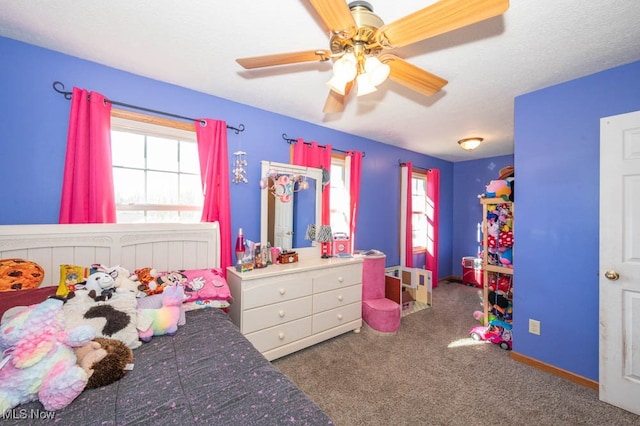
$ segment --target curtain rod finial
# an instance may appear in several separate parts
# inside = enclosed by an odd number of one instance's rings
[[[57,92],[64,95],[65,99],[70,100],[72,97],[72,92],[68,92],[64,90],[65,88],[64,84],[62,82],[58,81],[54,81],[52,85],[53,89]]]

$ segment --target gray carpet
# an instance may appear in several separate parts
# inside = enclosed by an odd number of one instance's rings
[[[404,317],[399,332],[392,336],[380,336],[364,328],[360,334],[348,333],[272,362],[330,415],[338,426],[363,425],[640,425],[640,417],[600,401],[595,391],[510,359],[508,352],[491,343],[473,343],[467,332],[476,323],[472,316],[473,311],[482,308],[478,289],[454,283],[442,283],[434,291],[434,306]]]

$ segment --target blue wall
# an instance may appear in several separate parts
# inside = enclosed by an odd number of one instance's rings
[[[247,130],[239,135],[229,132],[229,153],[240,148],[248,153],[248,184],[231,185],[232,230],[242,226],[248,239],[259,240],[260,196],[258,186],[261,159],[289,163],[289,146],[282,138],[283,132],[293,138],[301,137],[308,141],[314,140],[344,150],[354,149],[366,152],[362,172],[361,207],[356,238],[357,248],[375,248],[387,253],[387,265],[399,265],[399,200],[398,196],[399,180],[398,160],[410,161],[419,167],[441,169],[440,276],[451,276],[452,205],[453,163],[311,124],[305,122],[143,77],[5,38],[0,38],[0,56],[3,60],[0,83],[0,134],[1,158],[6,159],[0,169],[0,199],[4,200],[0,213],[0,224],[57,223],[70,102],[52,89],[52,81],[60,80],[69,91],[75,86],[97,91],[114,100],[193,117],[207,117],[221,119],[233,126],[244,124]],[[381,197],[390,201],[381,203]]]
[[[514,233],[515,282],[514,295],[514,351],[597,381],[598,377],[599,289],[598,280],[599,258],[599,121],[602,117],[640,110],[640,62],[636,62],[518,97],[515,101],[515,167],[517,176]],[[541,320],[541,336],[528,333],[528,318]]]
[[[452,267],[453,275],[462,277],[462,269],[461,262],[463,256],[476,256],[481,249],[482,237],[479,231],[482,221],[482,207],[477,195],[485,193],[485,186],[492,180],[498,179],[500,169],[509,165],[513,165],[513,155],[502,156],[454,163],[454,177],[453,188],[454,192],[453,209],[453,220],[455,225],[453,229],[452,254]]]

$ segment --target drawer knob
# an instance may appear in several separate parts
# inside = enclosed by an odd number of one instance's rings
[[[343,319],[343,315],[342,314],[338,314],[337,316],[338,320],[342,320]]]
[[[283,288],[279,288],[281,289],[279,291],[280,295],[284,295],[286,292],[287,291]]]
[[[285,311],[284,310],[280,310],[278,314],[282,319],[285,315]]]
[[[280,340],[284,340],[285,336],[285,333],[284,332],[280,332],[278,336]]]
[[[343,301],[344,297],[343,299],[343,295],[339,295],[338,298],[339,301]]]
[[[344,280],[344,279],[341,275],[339,278],[338,276],[338,280],[341,284]]]

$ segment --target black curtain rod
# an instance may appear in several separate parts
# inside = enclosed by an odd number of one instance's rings
[[[123,106],[128,108],[135,109],[143,111],[167,116],[180,119],[191,121],[198,121],[202,124],[206,124],[204,121],[188,117],[147,108],[107,99],[104,100],[112,104],[112,105]],[[64,95],[64,97],[69,101],[72,97],[72,92],[64,91],[64,84],[59,81],[55,81],[52,85],[54,90],[59,93]],[[233,130],[236,135],[245,130],[245,126],[241,123],[237,128],[232,126],[227,125],[227,128]]]
[[[429,168],[424,168],[416,166],[415,167],[412,163],[412,169],[418,171],[429,172],[433,170]],[[407,164],[407,163],[400,160],[398,162],[399,166],[403,166]]]
[[[282,137],[287,143],[292,144],[297,143],[297,139],[292,139],[287,137],[286,133],[282,133]],[[348,151],[341,150],[336,148],[332,148],[332,150],[336,151],[341,153],[348,154]],[[311,145],[311,143],[309,142],[302,142],[307,145]],[[365,152],[362,152],[362,157],[365,157]],[[319,145],[320,147],[325,148],[325,146],[323,145]]]

